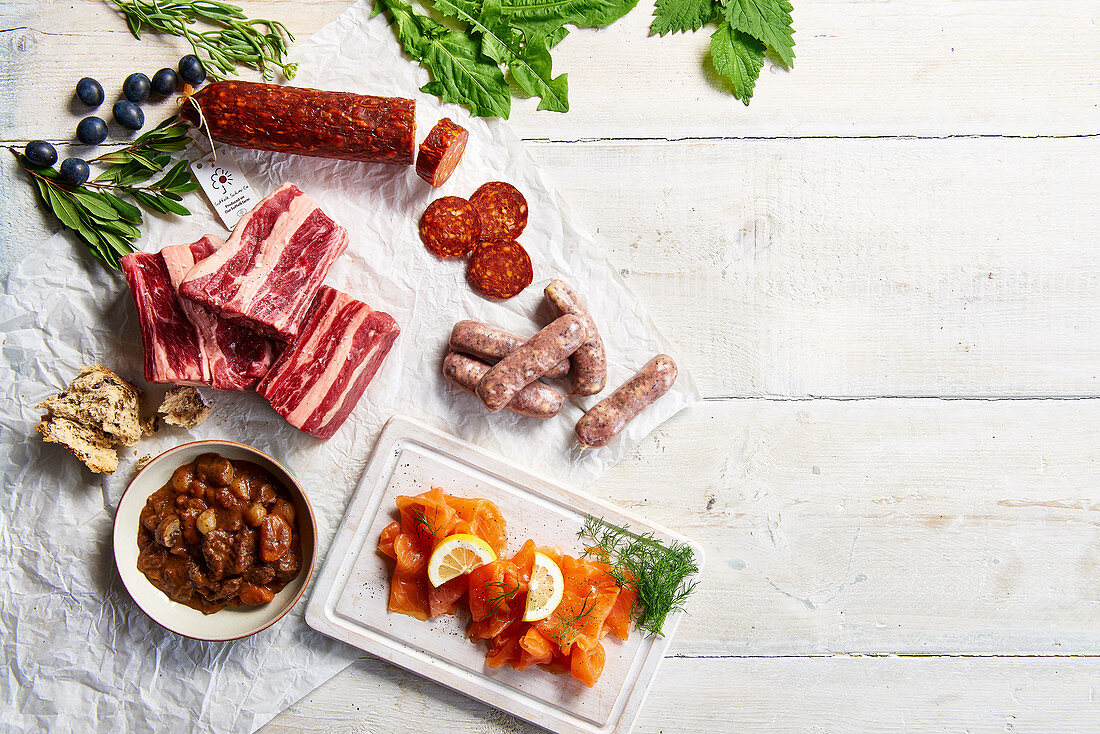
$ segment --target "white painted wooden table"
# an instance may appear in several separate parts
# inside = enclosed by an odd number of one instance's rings
[[[798,62],[792,73],[766,68],[750,108],[710,86],[700,65],[708,35],[647,38],[651,2],[645,1],[609,30],[574,32],[556,51],[556,70],[569,71],[572,111],[562,116],[519,103],[511,123],[623,273],[698,380],[708,400],[665,425],[590,490],[699,539],[708,551],[708,571],[639,722],[638,731],[1100,731],[1100,268],[1100,2],[1032,0],[794,0]],[[140,55],[145,71],[178,59],[184,47],[170,41],[135,42],[103,3],[5,0],[0,35],[0,117],[5,145],[36,137],[69,140],[75,119],[66,109],[74,81],[86,73],[121,80]],[[469,699],[366,657],[272,721],[265,732],[516,731],[526,726]],[[2,156],[2,270],[59,227],[39,206],[7,156]],[[285,20],[303,39],[347,7],[333,0],[246,2],[251,15]]]

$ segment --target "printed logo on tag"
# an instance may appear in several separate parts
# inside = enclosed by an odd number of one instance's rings
[[[215,162],[212,152],[192,162],[191,166],[192,172],[227,229],[232,229],[243,215],[249,211],[258,203],[259,199],[234,161],[224,153],[219,153]]]

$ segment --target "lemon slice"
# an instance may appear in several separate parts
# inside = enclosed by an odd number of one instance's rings
[[[482,565],[496,560],[496,555],[492,548],[482,539],[472,534],[456,534],[444,538],[435,548],[429,560],[428,569],[428,578],[433,586],[437,587]]]
[[[562,601],[565,583],[562,572],[557,564],[548,556],[540,552],[535,552],[533,567],[529,584],[523,621],[531,622],[541,620],[550,616]]]

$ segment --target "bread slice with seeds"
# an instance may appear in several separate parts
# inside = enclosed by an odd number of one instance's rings
[[[95,473],[111,473],[117,468],[118,458],[114,446],[134,446],[143,435],[151,432],[152,424],[141,419],[141,391],[103,365],[83,366],[78,374],[63,392],[40,402],[37,407],[47,410],[36,428],[45,441],[63,445]]]

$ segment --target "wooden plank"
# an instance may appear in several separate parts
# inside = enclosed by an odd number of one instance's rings
[[[1100,658],[1000,658],[858,657],[835,656],[820,658],[667,658],[634,730],[636,734],[663,732],[927,732],[1095,731],[1100,712],[1096,691],[1100,683]],[[300,732],[464,731],[473,734],[543,731],[376,659],[363,658],[260,729],[265,734],[293,734]]]
[[[521,136],[562,140],[614,137],[677,138],[688,136],[852,136],[885,135],[953,136],[962,134],[1059,135],[1100,133],[1100,116],[1094,103],[1100,86],[1095,70],[1100,46],[1095,4],[1086,0],[929,0],[887,4],[871,0],[800,0],[795,10],[797,64],[791,74],[768,64],[748,109],[712,82],[704,66],[710,32],[648,37],[653,2],[646,0],[619,22],[603,30],[576,30],[555,51],[555,71],[569,72],[571,111],[566,115],[535,111],[535,100],[517,103],[513,123]],[[176,40],[151,38],[138,44],[107,3],[22,2],[11,8],[0,50],[0,108],[11,109],[11,119],[4,119],[4,139],[39,137],[69,139],[74,121],[67,115],[42,115],[42,110],[64,110],[76,80],[92,70],[109,88],[134,70],[135,55],[140,54],[147,72],[176,60],[186,47]],[[318,0],[290,3],[267,0],[247,3],[250,16],[285,20],[302,40],[337,15],[349,3]],[[88,48],[95,45],[95,68],[88,67]],[[1036,74],[1036,58],[1054,72]]]
[[[1025,140],[829,140],[650,143],[530,144],[531,152],[627,279],[709,396],[1096,395],[1100,388],[1100,280],[1092,266],[1095,232],[1100,231],[1098,146],[1092,139]]]
[[[1096,620],[1100,614],[1100,500],[1095,489],[1100,449],[1100,400],[959,401],[894,399],[845,401],[711,400],[668,421],[590,489],[607,500],[661,522],[703,544],[707,557],[703,580],[674,641],[673,652],[688,655],[770,655],[848,653],[977,654],[1100,654]]]
[[[1093,193],[1100,189],[1096,142],[1090,139],[1024,140],[801,140],[561,144],[532,142],[530,151],[629,282],[709,396],[989,396],[1096,395],[1100,389],[1100,280],[1092,266],[1093,232],[1100,231],[1100,212]],[[22,176],[5,179],[5,254],[26,251],[57,223],[38,209]]]

